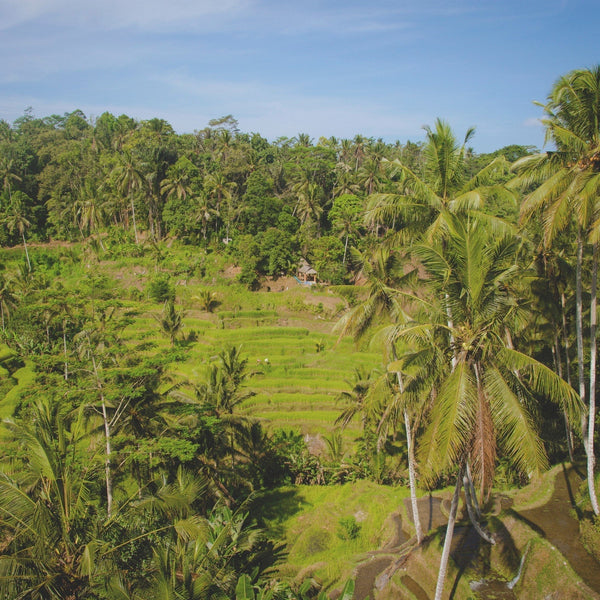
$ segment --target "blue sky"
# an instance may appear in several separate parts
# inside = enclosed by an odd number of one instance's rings
[[[478,130],[470,145],[482,153],[513,143],[543,146],[543,130],[538,121],[543,112],[531,102],[544,101],[555,79],[569,71],[600,63],[600,2],[596,0],[393,0],[304,0],[300,2],[261,0],[0,0],[0,117],[12,123],[30,105],[36,117],[81,110],[90,118],[107,111],[140,119],[165,118],[180,133],[201,129],[213,118],[233,113],[244,132],[256,131],[270,139],[307,133],[316,140],[320,135],[351,138],[358,134],[390,141],[423,140],[422,126],[440,117],[448,121],[460,136],[471,125]]]

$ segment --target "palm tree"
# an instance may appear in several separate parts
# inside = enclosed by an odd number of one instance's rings
[[[40,403],[34,407],[33,418],[26,424],[8,423],[18,442],[23,445],[26,465],[14,478],[6,474],[0,475],[0,522],[5,535],[0,556],[0,593],[7,598],[43,598],[54,599],[83,597],[90,586],[92,577],[97,571],[98,563],[92,558],[99,543],[96,513],[89,501],[94,461],[82,455],[84,431],[82,418],[70,420],[60,413],[58,402],[52,405]]]
[[[0,274],[0,309],[1,323],[3,332],[6,332],[6,320],[10,315],[11,310],[15,307],[17,303],[10,281]]]
[[[157,319],[163,332],[168,335],[171,341],[171,344],[174,348],[177,336],[183,325],[183,319],[184,313],[175,309],[174,301],[170,299],[165,302],[162,315]]]
[[[198,294],[191,299],[198,301],[199,304],[202,310],[211,314],[219,304],[218,296],[217,293],[207,289],[201,289]]]
[[[191,184],[190,167],[193,167],[190,161],[186,159],[178,162],[169,169],[168,174],[161,182],[160,187],[161,193],[164,194],[167,200],[173,197],[185,200],[191,192]]]
[[[336,419],[335,424],[341,426],[342,430],[348,426],[355,416],[359,415],[361,420],[364,442],[368,449],[369,426],[375,425],[370,403],[368,401],[368,394],[373,382],[373,373],[369,373],[363,368],[355,368],[352,381],[348,382],[351,387],[351,391],[343,391],[337,396],[336,400],[344,402],[346,405],[340,414]]]
[[[195,219],[196,223],[201,223],[202,229],[203,239],[207,240],[207,231],[209,223],[214,216],[218,214],[211,204],[210,199],[206,193],[201,192],[196,199],[196,204]]]
[[[512,184],[523,188],[536,186],[535,190],[526,197],[521,209],[522,220],[526,221],[534,215],[541,213],[544,232],[544,244],[548,247],[554,243],[559,233],[575,222],[577,230],[576,295],[576,331],[579,392],[583,402],[589,397],[589,405],[587,427],[582,426],[587,456],[588,489],[594,514],[600,514],[594,481],[595,459],[594,446],[597,344],[596,340],[598,249],[600,237],[600,205],[598,201],[600,194],[600,65],[590,69],[573,71],[558,80],[549,95],[547,104],[543,106],[546,116],[542,121],[546,129],[546,140],[554,143],[557,150],[522,158],[513,166],[518,175]],[[592,267],[590,291],[590,329],[589,390],[585,386],[583,318],[583,292],[582,273],[585,238],[592,244]]]
[[[136,244],[138,243],[138,235],[136,222],[134,196],[136,192],[141,190],[145,182],[144,175],[141,170],[140,164],[129,150],[119,153],[117,165],[113,168],[112,175],[118,190],[129,199],[132,217],[135,240]]]
[[[380,246],[370,257],[362,255],[357,251],[353,252],[354,260],[368,280],[368,295],[366,299],[343,316],[335,327],[340,333],[340,338],[349,333],[357,340],[379,323],[385,323],[385,319],[397,322],[404,319],[404,311],[400,301],[405,295],[398,290],[403,278],[399,254],[387,247]],[[423,535],[417,505],[417,495],[414,458],[414,432],[407,405],[403,410],[409,465],[409,480],[413,517],[418,543],[422,541]],[[404,385],[401,371],[396,369],[395,374],[400,390],[403,390]]]
[[[221,207],[221,203],[224,199],[228,201],[231,200],[233,191],[237,183],[228,181],[223,173],[218,172],[214,174],[210,174],[205,178],[204,185],[205,190],[209,198],[216,200],[215,208],[216,214],[220,214]]]
[[[514,202],[514,197],[501,186],[493,184],[508,171],[509,164],[503,156],[496,158],[473,177],[467,178],[466,174],[467,150],[466,145],[474,134],[474,129],[467,130],[462,145],[458,143],[449,125],[437,118],[434,128],[425,127],[427,142],[423,151],[425,158],[425,169],[423,178],[397,159],[389,163],[392,175],[400,177],[401,192],[396,194],[375,194],[370,197],[365,219],[368,225],[373,226],[383,223],[400,223],[414,234],[424,234],[430,240],[442,235],[445,221],[440,215],[446,210],[456,213],[481,209],[487,195],[494,193]]]
[[[18,198],[16,194],[14,195],[7,214],[5,220],[9,232],[12,233],[16,230],[21,235],[24,247],[29,271],[31,272],[31,265],[25,237],[25,231],[32,225],[25,215],[25,207],[21,195],[26,196],[20,192]]]
[[[99,234],[99,229],[104,220],[104,206],[97,187],[91,181],[87,181],[81,190],[79,204],[79,225],[82,232],[86,230],[91,233],[95,233],[102,249],[105,250],[102,240]]]
[[[11,182],[19,182],[23,180],[14,172],[14,160],[3,157],[0,163],[0,178],[2,181],[2,187],[4,191],[8,192],[8,198],[9,204],[12,199],[11,186]]]
[[[434,297],[445,299],[436,312],[431,311],[429,323],[398,324],[389,334],[392,341],[403,338],[409,342],[412,336],[426,331],[452,360],[439,375],[436,396],[428,426],[421,444],[421,462],[425,477],[431,480],[443,472],[457,472],[457,484],[444,545],[435,598],[439,600],[442,594],[459,492],[465,473],[470,470],[483,498],[489,491],[493,481],[496,456],[500,450],[520,470],[528,474],[537,473],[546,466],[545,452],[529,408],[534,401],[533,394],[540,393],[562,404],[571,416],[578,413],[580,400],[570,386],[543,364],[512,348],[510,332],[514,323],[525,316],[513,293],[519,273],[516,254],[517,242],[513,236],[492,234],[489,225],[475,219],[461,219],[445,211],[447,238],[434,246],[415,246],[413,252],[419,257],[428,275],[427,283]],[[467,509],[474,498],[466,485]],[[452,323],[448,323],[447,306],[452,311]]]

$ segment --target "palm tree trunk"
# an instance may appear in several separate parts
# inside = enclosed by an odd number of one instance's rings
[[[414,446],[412,433],[412,429],[409,416],[407,409],[403,410],[406,433],[408,457],[409,477],[409,481],[411,500],[411,505],[416,533],[417,543],[421,544],[423,537],[423,533],[418,510],[418,505],[416,493],[416,475],[414,450]]]
[[[136,222],[135,209],[133,197],[132,195],[130,198],[132,214],[132,220],[134,232],[134,236],[136,245],[138,244],[138,236]]]
[[[593,257],[591,287],[590,320],[590,376],[589,399],[588,429],[587,436],[587,466],[588,488],[592,508],[596,516],[600,515],[600,510],[598,503],[595,487],[594,475],[595,467],[594,438],[596,399],[596,372],[597,350],[596,332],[597,320],[597,285],[598,263],[598,245],[596,242],[593,246]]]
[[[438,574],[435,596],[434,600],[442,600],[443,591],[446,575],[451,546],[458,506],[459,497],[462,483],[463,471],[462,465],[458,474],[456,486],[452,499],[445,539]]]
[[[569,350],[570,352],[570,346],[568,336],[567,322],[566,315],[566,300],[564,292],[561,295],[561,307],[562,329],[562,333],[564,341],[565,358],[566,378],[568,384],[571,385],[571,368]]]
[[[564,342],[566,380],[570,387],[572,385],[571,378],[571,368],[569,352],[570,350],[570,346],[568,336],[566,313],[566,301],[565,294],[563,291],[560,296],[561,298],[561,310],[562,330],[562,334]],[[571,424],[569,423],[567,414],[564,410],[565,420],[565,424],[567,428],[567,439],[570,461],[573,462],[573,447],[574,443],[573,430]],[[559,358],[559,366],[561,364]],[[562,376],[559,371],[559,376]]]
[[[31,272],[31,265],[28,250],[24,233],[24,230],[22,233],[22,236],[24,247],[25,252],[28,265],[29,272]]]
[[[560,343],[558,333],[555,333],[554,345],[552,349],[555,370],[560,378],[563,378],[562,361],[560,350]],[[572,464],[573,460],[573,453],[571,429],[568,417],[566,410],[563,409],[563,417],[565,425],[565,430],[569,460]]]
[[[411,499],[411,504],[413,515],[413,519],[418,543],[420,544],[423,538],[423,534],[418,507],[416,489],[416,475],[414,451],[414,443],[408,411],[405,408],[403,412],[406,432],[409,473],[409,483]],[[396,374],[400,393],[404,392],[404,387],[401,373],[397,370]],[[395,347],[392,350],[394,359],[397,359]]]
[[[64,363],[64,377],[65,381],[68,381],[68,369],[67,350],[66,333],[66,329],[65,322],[63,319],[63,341]]]
[[[463,485],[465,492],[465,501],[470,521],[476,531],[482,539],[493,545],[495,544],[495,540],[482,528],[479,522],[478,507],[474,508],[475,500],[474,488],[467,472],[465,470],[463,477]]]
[[[582,294],[582,274],[583,252],[583,244],[581,227],[578,226],[577,237],[576,285],[576,332],[577,354],[578,366],[579,392],[582,403],[585,405],[586,401],[586,393],[584,367],[583,336]],[[584,442],[584,448],[588,453],[588,446],[586,438],[587,428],[587,424],[586,415],[582,413],[581,421],[582,435]]]
[[[113,500],[112,479],[111,470],[111,439],[110,424],[107,412],[105,398],[102,389],[102,383],[99,377],[97,366],[94,355],[92,353],[92,363],[97,386],[99,390],[100,394],[103,421],[105,436],[105,448],[106,452],[105,463],[105,480],[107,499],[107,513],[108,517],[111,517]]]
[[[111,463],[111,438],[110,425],[106,409],[106,405],[102,396],[102,412],[104,424],[105,436],[105,446],[106,450],[105,467],[106,492],[107,494],[107,514],[110,519],[112,513],[113,495],[112,486]]]
[[[349,236],[347,233],[346,235],[344,249],[343,261],[343,265],[345,265],[346,257],[347,253],[348,241]]]

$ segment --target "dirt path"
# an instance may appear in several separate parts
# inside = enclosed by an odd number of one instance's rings
[[[574,468],[563,468],[563,473],[556,476],[554,493],[548,503],[537,508],[515,512],[520,518],[557,548],[584,582],[593,590],[600,593],[600,565],[583,547],[579,539],[579,523],[571,514],[570,509],[575,507],[574,494],[581,480]],[[373,598],[375,591],[383,589],[392,575],[407,559],[416,542],[414,538],[410,539],[403,528],[400,514],[396,513],[390,517],[394,530],[388,542],[379,549],[368,553],[365,560],[356,568],[354,600],[363,600],[368,597]],[[430,495],[418,499],[419,516],[425,532],[447,525],[447,507],[442,499]],[[456,527],[453,547],[454,561],[469,563],[476,554],[480,540],[471,527],[463,526]],[[479,583],[476,593],[479,598],[515,598],[513,591],[508,589],[505,582],[485,581]],[[402,582],[418,600],[427,600],[427,595],[418,582],[404,574]],[[498,496],[493,512],[497,514],[508,506],[504,498]],[[412,507],[408,497],[404,502],[408,516],[412,521]]]
[[[354,600],[363,600],[368,597],[373,598],[373,592],[375,588],[380,588],[388,581],[384,574],[398,559],[403,553],[410,550],[409,539],[402,526],[402,519],[399,513],[394,513],[390,517],[393,532],[391,537],[387,543],[379,549],[368,553],[366,559],[355,570],[355,583]],[[381,579],[383,574],[383,582]]]
[[[548,503],[538,508],[515,512],[560,551],[583,581],[596,592],[600,594],[600,565],[584,548],[579,537],[579,523],[571,514],[571,509],[577,509],[574,498],[574,494],[582,480],[575,468],[563,466],[563,473],[556,476],[554,492]]]

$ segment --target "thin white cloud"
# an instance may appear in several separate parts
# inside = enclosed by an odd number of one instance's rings
[[[420,136],[420,126],[430,117],[423,113],[413,113],[406,117],[399,111],[376,101],[328,95],[314,95],[304,94],[295,89],[272,85],[266,85],[256,81],[238,82],[196,79],[180,73],[161,79],[163,85],[169,88],[173,96],[186,97],[188,105],[193,105],[210,118],[230,113],[239,119],[241,128],[246,131],[257,131],[269,138],[306,132],[314,136],[352,136],[357,133],[367,133],[376,137],[382,136],[396,138]],[[175,113],[172,123],[178,131],[191,131],[184,113]]]
[[[0,28],[5,30],[28,22],[43,20],[54,25],[69,27],[84,26],[91,29],[116,29],[129,28],[153,31],[162,31],[174,28],[189,27],[194,29],[212,19],[222,19],[229,20],[251,8],[253,0],[20,0],[4,0],[0,6]]]

